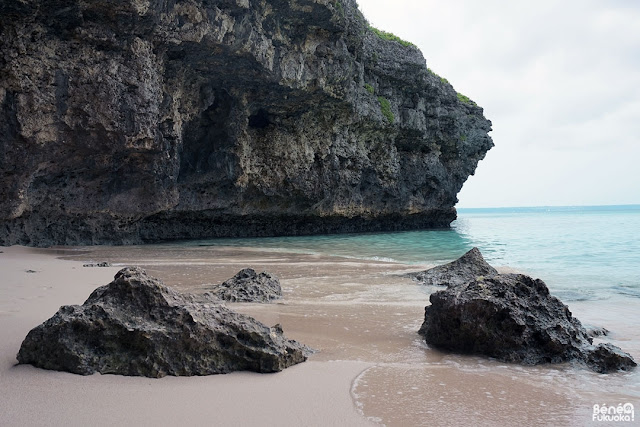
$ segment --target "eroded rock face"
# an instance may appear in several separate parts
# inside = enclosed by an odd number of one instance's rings
[[[240,271],[233,277],[219,285],[207,286],[207,293],[222,300],[233,302],[270,302],[282,298],[282,290],[278,279],[274,276],[266,272],[256,273],[257,272],[249,267]]]
[[[168,239],[387,230],[447,226],[455,217],[456,194],[493,144],[488,134],[491,125],[478,106],[459,97],[448,82],[429,72],[418,49],[378,38],[368,27],[354,0],[240,1],[52,1],[43,7],[40,1],[26,0],[0,3],[0,213],[0,244],[40,245],[59,244],[138,243]]]
[[[596,346],[588,347],[585,352],[585,361],[588,366],[595,371],[601,373],[605,373],[614,372],[618,370],[628,370],[637,366],[637,365],[631,356],[627,353],[621,350],[620,348],[609,343],[601,343]]]
[[[158,280],[149,276],[141,268],[125,268],[116,274],[114,281],[95,290],[83,305],[63,306],[52,318],[30,331],[23,342],[17,357],[20,364],[31,364],[40,368],[65,371],[85,375],[96,373],[152,377],[220,374],[238,370],[261,372],[276,372],[305,360],[310,350],[297,342],[286,339],[279,325],[270,328],[248,316],[236,313],[203,296],[196,296],[178,293]]]
[[[593,338],[601,337],[605,337],[610,335],[610,331],[607,329],[603,327],[596,326],[583,324],[588,335]]]
[[[476,277],[434,293],[430,297],[431,305],[425,308],[425,319],[419,332],[428,344],[440,349],[469,354],[477,354],[493,357],[503,361],[527,364],[557,363],[573,361],[585,364],[595,371],[603,373],[634,368],[636,364],[631,356],[611,344],[592,345],[592,339],[578,319],[574,318],[567,306],[551,294],[543,281],[519,274],[494,274],[486,277]],[[458,263],[461,268],[461,281],[469,271],[468,262]],[[479,267],[483,267],[485,263],[481,258],[477,258]],[[447,275],[455,274],[455,269],[447,269]]]
[[[458,286],[479,278],[489,277],[499,273],[495,269],[486,262],[478,248],[474,247],[460,258],[450,263],[442,265],[420,272],[411,274],[412,277],[421,284],[433,286]]]

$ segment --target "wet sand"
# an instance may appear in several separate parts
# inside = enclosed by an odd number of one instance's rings
[[[569,366],[523,367],[480,358],[444,354],[427,347],[417,333],[431,289],[418,286],[402,274],[427,267],[253,249],[160,245],[156,246],[80,248],[74,251],[4,248],[0,258],[4,279],[0,291],[0,425],[55,424],[117,423],[122,425],[188,422],[192,424],[241,425],[365,425],[379,422],[389,426],[424,425],[583,425],[590,423],[593,405],[631,402],[640,408],[640,377],[637,372],[601,375]],[[195,378],[166,378],[158,380],[95,375],[88,377],[40,370],[27,366],[14,367],[17,350],[28,330],[52,315],[61,304],[81,304],[95,287],[108,283],[118,269],[126,265],[140,265],[169,285],[188,292],[205,292],[208,284],[222,282],[244,267],[268,271],[280,277],[284,295],[283,301],[272,304],[227,304],[230,308],[253,316],[268,325],[282,324],[285,334],[318,350],[308,361],[277,374],[266,375],[242,373]],[[624,342],[615,342],[640,360],[640,334],[636,328],[618,325]],[[85,268],[83,262],[111,261],[114,268]],[[577,316],[586,323],[592,323],[588,307],[578,306]]]

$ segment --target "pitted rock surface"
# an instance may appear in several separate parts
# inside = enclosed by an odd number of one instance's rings
[[[1,1],[0,6],[0,245],[127,244],[190,238],[291,235],[445,227],[456,218],[456,195],[493,144],[488,134],[492,125],[475,102],[463,101],[449,83],[429,71],[419,49],[377,37],[370,29],[354,0],[158,1],[116,0],[22,1]]]
[[[475,277],[469,276],[467,272],[472,271],[468,258],[454,265],[462,266],[460,280],[449,278],[451,284],[447,289],[433,293],[430,297],[431,305],[425,307],[425,318],[419,332],[430,346],[459,353],[484,355],[504,361],[533,365],[545,363],[575,362],[586,365],[593,370],[602,373],[631,369],[637,365],[631,356],[610,343],[594,345],[587,331],[560,300],[551,295],[544,281],[520,274],[497,274]],[[484,260],[476,255],[477,268],[486,268]],[[445,269],[448,275],[454,274],[452,269]]]
[[[274,276],[267,272],[258,273],[249,267],[240,271],[233,277],[221,284],[209,286],[205,286],[207,293],[223,300],[233,302],[270,302],[282,298],[282,292],[279,280]]]
[[[83,305],[63,306],[54,316],[30,331],[22,344],[17,357],[20,364],[31,364],[37,367],[86,375],[96,373],[152,377],[220,374],[240,370],[260,372],[276,372],[306,360],[311,350],[298,342],[286,339],[279,324],[270,328],[248,316],[236,313],[203,296],[183,294],[165,286],[161,281],[149,276],[141,268],[125,268],[116,274],[114,281],[93,291]]]

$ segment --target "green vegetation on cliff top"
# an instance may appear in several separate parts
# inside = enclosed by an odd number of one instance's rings
[[[445,84],[450,84],[448,80],[447,79],[440,76],[436,73],[434,72],[429,68],[427,68],[427,71],[431,74],[439,78],[442,83]]]
[[[457,96],[460,101],[466,104],[470,105],[477,106],[477,104],[469,98],[466,96],[458,92],[457,91]]]
[[[465,95],[459,92],[455,92],[457,93],[457,98],[462,102],[468,105],[478,106],[475,102]],[[434,76],[440,79],[440,80],[443,84],[447,84],[451,85],[449,81],[447,79],[440,76],[434,72],[429,68],[427,68],[427,71]]]
[[[406,47],[410,47],[418,48],[415,44],[402,39],[399,37],[389,32],[384,31],[376,28],[370,25],[369,26],[369,30],[371,31],[381,39],[384,40],[397,42]]]

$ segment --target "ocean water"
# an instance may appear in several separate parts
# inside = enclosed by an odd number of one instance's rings
[[[472,209],[459,209],[458,218],[449,230],[433,230],[404,232],[245,239],[220,239],[185,243],[186,245],[251,247],[298,252],[436,265],[454,260],[473,247],[478,247],[488,262],[495,266],[512,268],[544,280],[553,294],[565,301],[584,301],[610,299],[640,299],[640,205],[620,206],[504,208]]]

